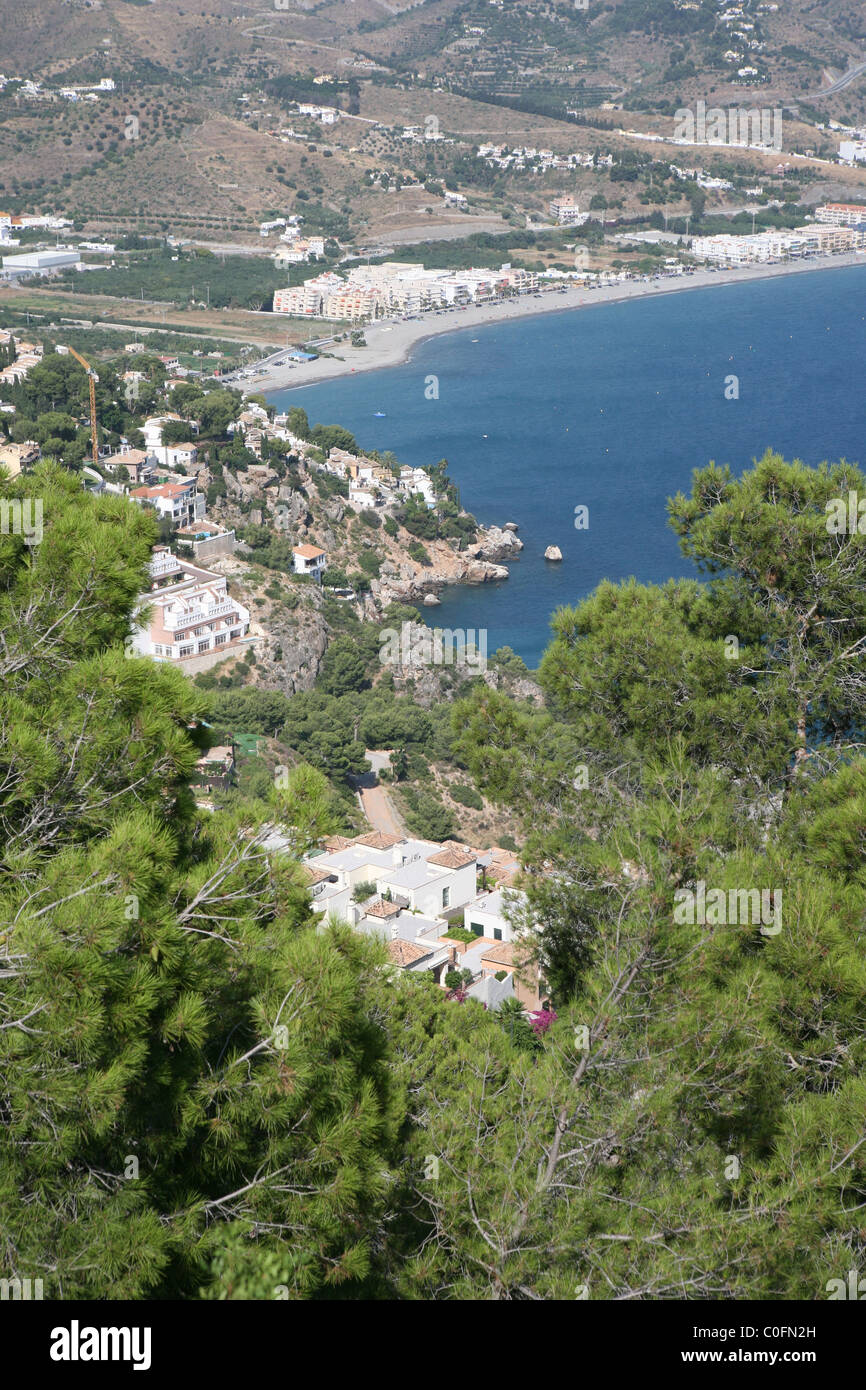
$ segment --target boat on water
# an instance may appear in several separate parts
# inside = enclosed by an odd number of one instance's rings
[[[374,412],[374,418],[386,418],[386,412]]]

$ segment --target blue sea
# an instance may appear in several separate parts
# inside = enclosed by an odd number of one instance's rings
[[[594,306],[449,333],[419,344],[405,365],[272,394],[276,406],[302,405],[313,423],[339,423],[352,431],[362,447],[393,451],[407,465],[427,465],[446,458],[463,506],[485,524],[516,521],[525,549],[502,584],[444,590],[430,621],[441,627],[487,629],[488,653],[508,644],[533,668],[549,642],[549,617],[559,605],[579,602],[603,579],[654,582],[695,573],[666,522],[666,499],[690,488],[692,470],[714,459],[740,473],[769,447],[811,464],[843,457],[860,464],[866,457],[866,267],[856,266]],[[552,543],[563,551],[562,564],[545,562],[542,552]],[[575,508],[588,507],[588,529],[575,529]],[[429,400],[431,375],[438,379],[438,398]]]

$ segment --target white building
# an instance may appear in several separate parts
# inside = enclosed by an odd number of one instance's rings
[[[589,213],[580,214],[579,206],[571,195],[562,194],[553,199],[549,205],[550,214],[555,218],[560,225],[582,225],[589,220]]]
[[[852,165],[859,162],[866,162],[866,140],[858,140],[854,141],[842,141],[839,146],[839,162]]]
[[[306,862],[323,876],[313,899],[313,906],[318,912],[334,914],[354,923],[362,917],[361,905],[353,902],[353,891],[364,883],[373,885],[371,896],[389,900],[395,909],[403,909],[434,919],[473,900],[476,895],[476,855],[457,846],[372,832],[351,841],[346,840],[335,849],[309,858]]]
[[[28,252],[2,258],[4,270],[17,274],[28,274],[41,273],[73,266],[78,266],[81,261],[80,253],[73,250],[59,249]]]
[[[181,481],[153,486],[143,486],[132,489],[128,495],[138,504],[153,507],[161,517],[169,520],[174,527],[186,527],[204,518],[205,514],[206,499],[197,489],[196,479],[185,479]]]
[[[327,565],[327,556],[325,551],[317,547],[308,544],[304,544],[293,549],[293,567],[296,574],[310,575],[319,580]]]
[[[476,893],[477,869],[501,851],[480,852],[451,840],[442,844],[374,831],[353,839],[337,836],[325,840],[326,852],[309,854],[305,860],[313,908],[320,916],[345,920],[358,932],[382,939],[394,964],[410,972],[429,971],[442,986],[450,969],[469,973],[468,994],[494,1010],[505,998],[516,996],[529,1008],[538,1007],[544,988],[529,954],[527,938],[516,932],[506,914],[526,902],[523,894],[497,887],[480,894]],[[273,849],[291,849],[290,837],[274,832],[266,847]],[[472,942],[451,934],[455,920],[461,922],[462,934],[473,932]]]
[[[136,626],[132,639],[133,651],[160,661],[181,662],[213,652],[229,652],[238,646],[249,630],[250,612],[229,596],[225,577],[178,558],[166,547],[156,547],[150,567],[152,584],[150,592],[141,596],[136,611],[139,616],[149,615],[146,621]]]
[[[172,444],[163,444],[163,427],[170,422],[180,422],[181,418],[178,414],[170,412],[163,415],[147,419],[142,427],[147,453],[166,467],[183,469],[194,465],[197,460],[198,451],[193,442],[180,442]]]
[[[817,207],[815,213],[816,218],[819,222],[830,225],[854,227],[861,223],[866,223],[866,205],[843,203],[830,203]]]
[[[431,477],[424,469],[402,466],[400,470],[398,486],[401,491],[409,496],[420,494],[429,508],[435,505],[435,493]]]

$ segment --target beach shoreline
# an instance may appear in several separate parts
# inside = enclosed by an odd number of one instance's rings
[[[272,393],[297,389],[331,379],[392,368],[411,361],[413,351],[427,340],[442,335],[538,315],[660,297],[666,294],[738,284],[796,274],[866,265],[865,253],[848,253],[803,259],[799,261],[715,271],[700,270],[691,275],[650,281],[632,280],[597,288],[575,287],[560,291],[545,291],[540,299],[531,294],[515,299],[437,313],[429,312],[413,321],[386,321],[364,326],[367,347],[353,349],[342,343],[335,345],[337,353],[347,356],[323,357],[291,367],[273,367],[243,386],[244,394]]]

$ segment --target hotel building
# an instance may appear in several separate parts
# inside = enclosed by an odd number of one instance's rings
[[[249,631],[251,613],[228,594],[226,578],[175,556],[166,546],[155,547],[150,565],[151,592],[141,595],[136,611],[139,615],[148,614],[145,622],[138,625],[133,633],[132,646],[135,652],[162,661],[181,662],[213,652],[223,652],[227,655],[238,646]]]

